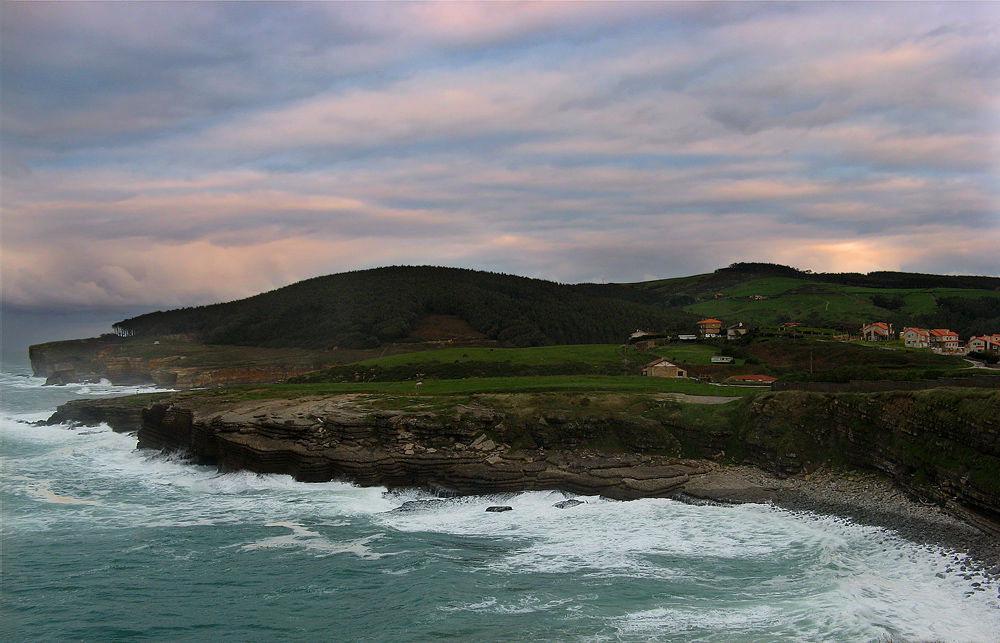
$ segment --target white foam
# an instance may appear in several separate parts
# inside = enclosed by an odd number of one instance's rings
[[[656,641],[659,628],[782,631],[804,640],[870,640],[891,634],[899,640],[931,640],[996,643],[1000,620],[996,589],[980,577],[969,581],[959,574],[944,574],[955,554],[937,548],[916,546],[885,529],[854,524],[834,517],[789,512],[761,504],[730,507],[692,506],[667,500],[653,499],[622,503],[587,497],[585,504],[560,510],[552,505],[564,496],[549,492],[533,492],[510,496],[464,498],[442,503],[429,503],[423,511],[395,512],[379,517],[386,526],[406,532],[427,532],[488,539],[500,543],[477,563],[482,570],[510,576],[540,573],[599,579],[655,579],[666,591],[691,592],[706,579],[694,575],[710,569],[718,582],[744,588],[733,593],[731,607],[723,610],[683,609],[670,604],[630,614],[614,625],[621,635]],[[472,602],[455,609],[492,611],[537,608],[517,604]],[[513,511],[487,514],[487,505],[508,504]],[[980,582],[985,591],[976,591],[971,582]]]
[[[503,601],[494,596],[487,596],[476,602],[456,605],[445,605],[438,608],[441,612],[472,612],[498,614],[527,614],[537,612],[553,611],[584,600],[594,600],[593,596],[581,596],[552,599],[546,599],[540,596],[530,594],[511,601]]]
[[[98,501],[91,501],[64,495],[57,494],[51,489],[52,480],[38,480],[26,486],[28,495],[40,501],[57,504],[98,505]]]
[[[672,637],[677,633],[696,631],[716,632],[729,630],[750,631],[780,624],[781,614],[773,608],[766,606],[756,606],[747,608],[729,607],[722,609],[680,609],[663,607],[631,613],[620,619],[615,619],[615,625],[620,635],[630,636],[641,635],[649,640],[657,640],[657,634],[662,635],[668,633]]]
[[[115,385],[105,378],[101,378],[98,382],[82,383],[69,383],[61,385],[47,385],[45,378],[37,377],[23,373],[12,373],[5,371],[0,371],[0,388],[23,391],[42,391],[56,393],[71,393],[76,395],[105,396],[123,396],[138,393],[167,392],[174,390],[148,385],[139,385],[133,386]]]
[[[339,542],[333,541],[319,533],[300,524],[289,522],[275,522],[264,525],[268,527],[280,527],[289,529],[291,533],[267,538],[241,546],[242,551],[250,551],[262,549],[300,549],[320,555],[327,556],[343,553],[353,554],[359,558],[375,560],[387,555],[374,552],[368,545],[372,541],[382,538],[384,534],[374,534],[362,538]]]

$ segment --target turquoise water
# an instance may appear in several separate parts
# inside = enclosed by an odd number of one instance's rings
[[[2,640],[7,641],[362,642],[492,641],[614,642],[801,642],[917,641],[992,642],[1000,640],[1000,611],[996,587],[954,572],[954,552],[909,543],[888,531],[833,518],[754,505],[732,507],[692,506],[663,499],[619,502],[584,497],[585,504],[563,510],[551,506],[565,496],[547,492],[429,502],[411,511],[398,510],[405,501],[430,499],[419,492],[388,494],[383,488],[358,488],[345,483],[304,484],[283,476],[230,473],[135,449],[135,438],[102,428],[34,427],[26,422],[44,418],[64,399],[133,393],[135,389],[102,385],[46,388],[24,368],[5,365],[2,405]],[[501,502],[515,507],[510,513],[485,513],[485,507]]]

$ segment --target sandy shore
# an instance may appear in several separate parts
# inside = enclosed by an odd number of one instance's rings
[[[779,478],[753,466],[721,466],[711,472],[693,479],[686,485],[685,495],[693,501],[738,502],[769,502],[792,511],[810,511],[844,517],[861,524],[885,527],[897,532],[903,537],[916,543],[939,545],[966,554],[973,560],[976,570],[1000,578],[1000,540],[950,515],[939,507],[915,501],[886,478],[870,473],[821,469],[807,475]]]

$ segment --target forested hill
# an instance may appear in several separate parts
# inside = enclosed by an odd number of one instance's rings
[[[463,269],[426,267],[384,267],[314,278],[239,301],[146,314],[116,323],[115,331],[136,336],[195,334],[208,343],[269,347],[331,348],[370,348],[407,338],[427,314],[457,316],[488,338],[514,347],[559,344],[619,343],[638,328],[659,332],[692,331],[695,313],[653,305],[659,300],[655,294],[624,286],[592,284],[569,285],[509,275]]]

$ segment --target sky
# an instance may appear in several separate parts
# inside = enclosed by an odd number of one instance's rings
[[[4,348],[109,331],[113,321],[144,312],[237,299],[319,275],[390,265],[438,265],[490,270],[563,282],[629,282],[704,273],[740,260],[775,262],[820,272],[892,270],[1000,276],[1000,3],[369,2],[4,2],[0,5],[2,133],[2,291]]]

